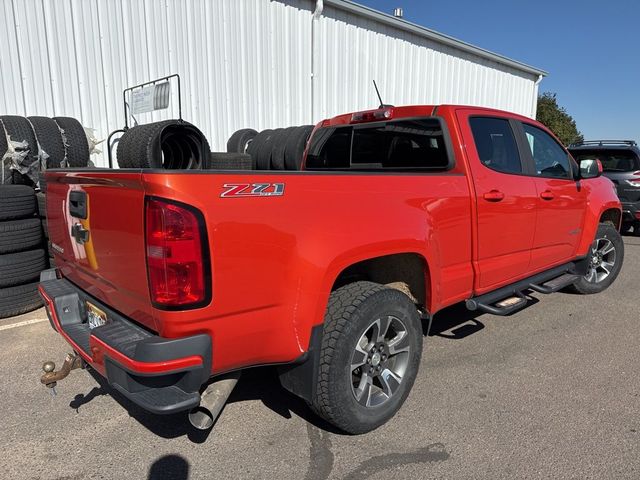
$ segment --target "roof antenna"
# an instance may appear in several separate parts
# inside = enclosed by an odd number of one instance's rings
[[[374,87],[376,91],[376,93],[380,102],[380,104],[378,108],[380,109],[388,107],[392,107],[394,105],[390,105],[384,104],[382,99],[378,88],[375,80],[373,80]]]

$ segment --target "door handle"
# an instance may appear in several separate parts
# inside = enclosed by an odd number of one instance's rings
[[[492,202],[498,202],[504,199],[505,196],[504,193],[494,189],[484,194],[483,197],[486,200]]]
[[[546,190],[540,193],[540,197],[545,200],[552,200],[556,197],[555,196],[552,191],[548,190]]]

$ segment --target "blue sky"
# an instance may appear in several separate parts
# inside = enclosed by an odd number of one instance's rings
[[[356,2],[390,14],[395,7],[403,7],[405,19],[483,48],[542,69],[550,73],[541,83],[540,91],[551,91],[557,93],[559,103],[573,116],[586,139],[607,138],[640,139],[640,2],[629,0],[594,1],[540,0],[529,2],[509,0],[459,0],[442,2],[434,0],[356,0]]]

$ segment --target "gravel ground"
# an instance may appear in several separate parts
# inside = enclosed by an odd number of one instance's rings
[[[625,266],[617,282],[606,293],[588,297],[568,294],[534,295],[540,300],[510,318],[471,314],[459,305],[438,314],[425,345],[421,370],[411,395],[395,419],[376,431],[362,436],[344,436],[314,417],[304,403],[282,390],[272,367],[247,371],[211,433],[205,435],[190,429],[184,415],[158,417],[146,413],[110,391],[88,372],[76,371],[61,383],[54,398],[38,383],[43,360],[61,362],[69,348],[50,328],[43,309],[28,315],[0,321],[0,362],[5,372],[0,381],[3,414],[0,418],[0,470],[6,479],[222,479],[251,478],[323,480],[375,478],[386,474],[396,479],[437,478],[474,479],[553,478],[640,479],[640,376],[637,273],[640,269],[640,238],[627,236]]]

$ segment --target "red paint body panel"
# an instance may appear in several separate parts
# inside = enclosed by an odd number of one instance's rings
[[[295,361],[308,348],[312,326],[322,323],[331,288],[341,271],[359,261],[396,253],[415,253],[426,261],[426,308],[433,313],[449,305],[535,273],[547,263],[567,262],[587,251],[603,210],[620,207],[615,193],[602,178],[580,182],[580,198],[573,198],[576,181],[557,187],[558,204],[540,207],[539,189],[556,187],[523,175],[509,181],[480,164],[468,123],[469,115],[493,115],[530,121],[514,114],[470,107],[440,106],[435,113],[447,123],[456,164],[446,173],[264,172],[94,170],[48,173],[48,209],[52,242],[65,250],[56,258],[61,274],[112,308],[163,337],[174,338],[203,333],[211,335],[213,346],[212,374],[254,365]],[[154,309],[149,298],[144,232],[144,196],[161,197],[190,205],[203,212],[208,236],[212,277],[212,301],[205,307],[182,311]],[[74,221],[68,214],[68,194],[73,188],[86,191],[90,204],[89,225],[92,252],[79,252],[69,232]],[[227,184],[257,183],[284,183],[283,196],[221,196]],[[393,118],[431,116],[434,106],[393,107]],[[506,196],[499,204],[485,201],[484,192],[498,189]],[[351,113],[325,121],[317,127],[351,122]],[[553,254],[535,255],[536,246]],[[569,229],[581,229],[577,235],[569,235]]]
[[[576,182],[572,180],[541,178],[535,178],[535,182],[537,194],[536,217],[536,229],[531,258],[530,269],[536,270],[550,267],[565,262],[567,258],[576,256],[584,222],[588,192],[590,189],[589,182]]]
[[[476,205],[477,238],[474,257],[477,263],[477,272],[476,287],[479,291],[492,289],[516,279],[528,271],[536,225],[536,210],[537,196],[534,178],[528,176],[503,173],[488,168],[481,163],[477,152],[468,119],[479,114],[478,109],[458,109],[456,113],[459,124],[472,179],[475,186],[475,193],[472,199]],[[486,196],[492,192],[501,193],[503,198],[496,203]],[[514,116],[501,112],[491,116],[508,119]],[[482,110],[481,114],[487,115],[486,110]]]

